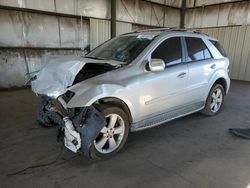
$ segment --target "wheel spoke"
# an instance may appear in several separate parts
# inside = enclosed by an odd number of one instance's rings
[[[101,140],[96,143],[96,147],[100,150],[102,150],[103,147],[106,143],[108,139],[107,137],[103,137],[100,139]]]
[[[105,125],[101,130],[100,132],[103,133],[107,133],[108,129]]]
[[[214,92],[212,95],[213,100],[214,99],[216,99],[216,94]]]
[[[119,127],[115,127],[114,130],[114,134],[119,134],[124,133],[124,126],[120,125]]]
[[[212,110],[215,105],[215,102],[212,102],[211,104],[211,108]]]
[[[216,103],[215,102],[214,110],[216,111],[218,108],[218,104]]]
[[[112,148],[116,147],[116,142],[114,138],[115,137],[112,137],[108,139],[109,143],[109,149],[114,149]]]
[[[222,102],[222,97],[220,97],[220,99],[219,97],[217,101],[220,103]]]
[[[110,121],[108,125],[108,128],[113,128],[115,126],[117,119],[117,115],[116,114],[112,114],[110,117]]]
[[[218,89],[216,95],[217,98],[220,97],[221,93],[221,91],[222,90]]]

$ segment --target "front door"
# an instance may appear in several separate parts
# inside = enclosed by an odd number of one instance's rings
[[[151,59],[160,59],[164,60],[165,64],[165,70],[161,72],[152,72],[148,71],[143,73],[140,78],[140,91],[139,95],[140,109],[140,119],[143,120],[154,116],[180,107],[186,103],[185,91],[186,89],[188,74],[188,70],[187,66],[183,61],[183,54],[181,38],[179,37],[173,37],[165,40],[155,49],[151,55]]]

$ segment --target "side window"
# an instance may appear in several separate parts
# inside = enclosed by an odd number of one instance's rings
[[[202,40],[203,39],[190,37],[185,37],[186,42],[187,46],[188,56],[188,62],[193,61],[197,61],[212,58],[210,51],[208,49]]]
[[[217,41],[211,40],[209,40],[217,49],[221,54],[222,56],[227,57],[227,55],[224,49],[221,44]]]
[[[175,37],[167,39],[160,44],[154,51],[151,56],[152,59],[160,59],[164,60],[166,66],[169,66],[178,64],[182,62],[182,52],[181,41],[180,37]]]

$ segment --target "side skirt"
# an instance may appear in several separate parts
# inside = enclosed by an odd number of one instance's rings
[[[131,126],[131,132],[139,131],[157,126],[163,123],[165,123],[181,117],[187,116],[188,115],[199,111],[203,109],[204,107],[204,102],[200,102],[194,104],[188,105],[184,107],[168,111],[168,112],[157,115],[151,118],[134,123]]]

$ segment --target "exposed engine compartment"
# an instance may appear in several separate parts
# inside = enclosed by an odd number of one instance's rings
[[[86,63],[85,65],[79,72],[76,76],[74,81],[73,84],[75,84],[82,81],[98,75],[100,75],[107,72],[114,70],[122,66],[120,65],[113,65],[106,63],[98,64],[100,63]]]

